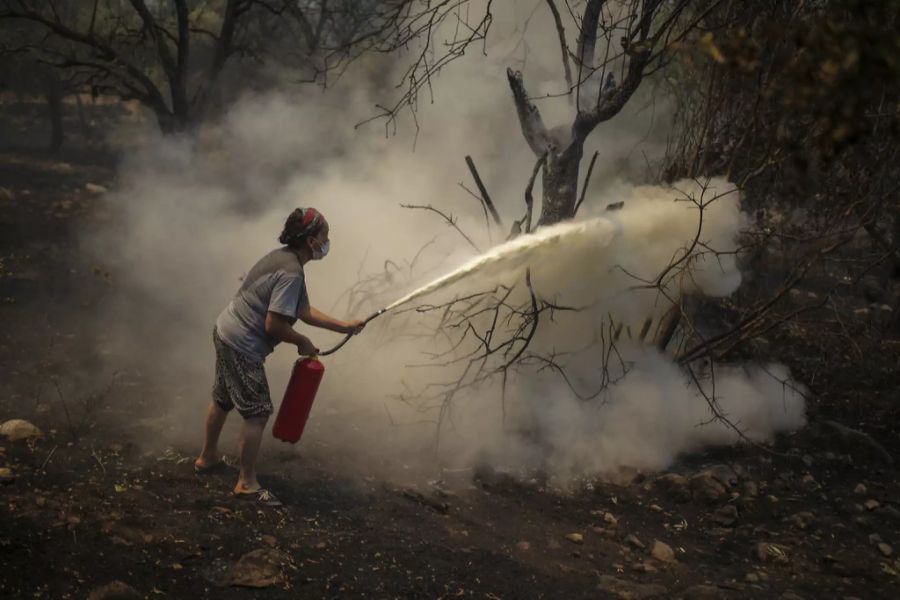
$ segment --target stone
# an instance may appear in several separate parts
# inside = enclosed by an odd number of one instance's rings
[[[698,584],[685,589],[682,594],[685,600],[719,600],[722,596],[718,587],[710,585]]]
[[[805,473],[801,478],[800,482],[802,486],[810,490],[817,489],[819,486],[818,482],[815,479],[810,473]]]
[[[877,548],[882,555],[886,557],[891,557],[893,554],[893,550],[891,546],[886,543],[882,542],[877,544]]]
[[[759,576],[755,573],[749,573],[745,575],[745,580],[750,583],[758,583],[760,580]]]
[[[608,512],[604,513],[604,522],[608,524],[611,527],[618,527],[618,521],[615,516]]]
[[[583,544],[583,535],[580,533],[571,533],[564,536],[567,540],[575,544]]]
[[[671,563],[675,561],[675,554],[672,548],[667,544],[658,540],[655,540],[651,549],[651,556],[659,561],[667,563]]]
[[[271,535],[265,534],[261,536],[261,541],[270,547],[274,547],[277,545],[277,541],[275,537]]]
[[[642,561],[644,562],[639,562],[632,565],[632,569],[637,572],[646,573],[655,573],[659,570],[654,566],[652,562],[648,561]]]
[[[96,194],[102,194],[107,192],[109,190],[104,186],[99,184],[89,183],[85,183],[85,190],[91,193]]]
[[[531,546],[532,545],[528,542],[523,540],[516,543],[515,546],[516,550],[524,552],[530,550]]]
[[[117,580],[96,588],[88,595],[88,600],[142,600],[143,596],[130,586],[123,582]]]
[[[628,534],[625,539],[625,543],[635,548],[640,549],[645,549],[646,547],[636,536],[632,534]]]
[[[667,473],[657,478],[653,485],[675,502],[683,503],[691,501],[691,493],[688,480],[684,476],[673,473]]]
[[[231,569],[228,578],[228,583],[233,586],[243,587],[260,588],[281,584],[286,581],[283,571],[284,566],[289,562],[288,558],[276,550],[269,548],[255,550],[243,555]]]
[[[815,515],[811,512],[805,511],[793,514],[790,518],[791,522],[798,528],[802,530],[808,529],[815,521]]]
[[[20,419],[14,419],[4,422],[0,427],[0,435],[7,437],[11,441],[17,441],[31,439],[41,439],[45,436],[41,430],[30,422]]]
[[[760,542],[755,545],[754,549],[754,553],[757,559],[761,562],[787,562],[787,556],[784,550],[778,545],[766,542]]]
[[[651,511],[659,513],[663,511],[662,507],[656,504],[652,504],[648,506]]]
[[[878,516],[878,517],[882,517],[896,522],[900,522],[900,510],[891,505],[888,505],[875,509],[874,514]]]
[[[690,490],[694,500],[712,504],[719,502],[727,493],[726,487],[719,481],[706,471],[695,475],[689,480]]]
[[[605,479],[607,482],[624,487],[639,483],[644,479],[644,475],[636,468],[629,466],[623,466],[618,468],[615,472],[606,474]]]
[[[726,527],[733,527],[738,518],[738,511],[737,506],[730,504],[718,508],[713,514],[712,519],[714,522]]]
[[[7,484],[11,483],[15,480],[15,476],[12,471],[12,470],[6,467],[2,467],[0,470],[0,484]]]
[[[719,464],[707,468],[703,472],[708,474],[716,480],[725,486],[726,490],[729,490],[738,484],[738,477],[734,469],[727,465]]]
[[[657,584],[644,584],[628,581],[607,575],[601,575],[597,587],[597,589],[617,597],[623,600],[641,600],[659,597],[664,597],[668,595],[668,589],[664,586]]]
[[[868,499],[864,504],[864,508],[865,506],[866,510],[871,511],[876,509],[880,507],[880,504],[877,500],[873,499]]]
[[[853,491],[855,495],[865,495],[867,492],[867,487],[862,483],[858,483],[855,487]]]

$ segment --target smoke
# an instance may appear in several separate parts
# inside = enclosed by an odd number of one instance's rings
[[[160,374],[180,400],[158,399],[172,425],[171,440],[189,447],[198,446],[213,373],[212,325],[254,262],[274,247],[284,219],[295,206],[319,207],[331,224],[332,251],[326,260],[306,265],[307,284],[313,305],[339,318],[361,318],[477,255],[472,246],[431,211],[403,209],[400,204],[431,205],[446,211],[482,250],[504,239],[508,231],[488,231],[480,204],[456,184],[470,180],[462,157],[472,155],[507,225],[524,213],[523,191],[535,159],[522,139],[504,72],[510,64],[523,70],[528,86],[541,93],[562,89],[555,27],[541,12],[522,30],[523,16],[513,8],[496,14],[487,58],[477,53],[453,64],[434,83],[435,103],[420,105],[417,130],[406,117],[393,137],[378,126],[355,129],[381,99],[353,69],[326,92],[298,91],[243,96],[220,120],[189,136],[162,138],[149,131],[127,137],[119,184],[108,199],[115,214],[110,224],[86,236],[85,247],[116,274],[117,293],[103,313],[108,352]],[[705,190],[688,181],[669,188],[631,184],[664,147],[663,103],[649,104],[647,95],[636,97],[620,116],[597,129],[586,152],[601,152],[581,216],[583,233],[528,257],[534,288],[542,298],[586,309],[560,315],[533,340],[533,352],[566,352],[567,383],[553,370],[524,369],[510,376],[503,406],[497,379],[459,395],[443,417],[439,405],[409,402],[408,391],[453,378],[458,367],[421,366],[436,349],[434,338],[422,338],[433,317],[409,310],[383,316],[326,362],[328,368],[302,448],[325,444],[370,466],[407,464],[432,461],[437,425],[440,421],[439,460],[459,467],[483,461],[510,468],[542,468],[559,478],[610,473],[623,466],[661,470],[683,452],[738,441],[736,432],[711,418],[710,406],[673,361],[637,344],[621,343],[618,380],[594,401],[581,400],[572,388],[588,394],[607,378],[594,340],[611,319],[636,329],[647,316],[658,320],[667,307],[661,291],[725,296],[735,290],[742,280],[731,253],[743,222],[738,194],[728,182],[714,179]],[[777,380],[789,378],[783,367],[718,369],[714,393],[721,410],[753,441],[802,426],[805,413],[801,396]],[[495,266],[421,301],[437,302],[500,282],[521,281],[524,264]],[[726,254],[694,256],[683,276],[668,277],[661,287],[647,286],[692,244],[701,214],[690,198],[717,198],[703,210],[702,244]],[[278,403],[295,354],[291,347],[279,347],[266,363],[274,402]],[[567,123],[573,109],[563,97],[540,104],[549,125]],[[340,340],[338,335],[299,326],[322,349]],[[623,201],[622,211],[604,212],[607,204]]]

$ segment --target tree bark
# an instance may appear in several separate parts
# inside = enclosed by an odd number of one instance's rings
[[[80,93],[75,93],[74,96],[76,101],[77,111],[82,136],[85,142],[90,141],[92,137],[91,129],[88,123]]]
[[[554,149],[549,152],[543,173],[543,199],[540,218],[538,224],[543,225],[553,224],[574,217],[577,198],[577,186],[581,160],[583,156],[583,143],[574,140],[564,151],[559,152]]]
[[[62,147],[65,137],[64,133],[63,114],[63,95],[62,88],[58,80],[53,75],[48,75],[45,85],[45,95],[47,103],[48,115],[51,128],[51,133],[49,143],[50,150],[56,152]]]
[[[547,154],[543,169],[542,184],[543,191],[541,213],[537,226],[553,224],[573,217],[577,198],[577,185],[580,163],[583,153],[583,139],[575,139],[561,147],[563,140],[556,140],[545,127],[539,109],[528,98],[521,73],[508,69],[507,74],[524,137],[532,150],[539,157]]]

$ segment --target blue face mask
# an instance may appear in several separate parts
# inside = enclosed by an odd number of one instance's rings
[[[318,250],[312,249],[312,258],[315,260],[320,260],[325,257],[328,253],[330,248],[330,240],[319,244]]]

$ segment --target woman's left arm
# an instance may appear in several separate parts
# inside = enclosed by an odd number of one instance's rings
[[[342,321],[324,313],[312,306],[308,306],[301,310],[298,316],[304,323],[312,326],[326,329],[340,333],[348,334],[351,333],[355,334],[361,332],[364,326],[364,321]]]

